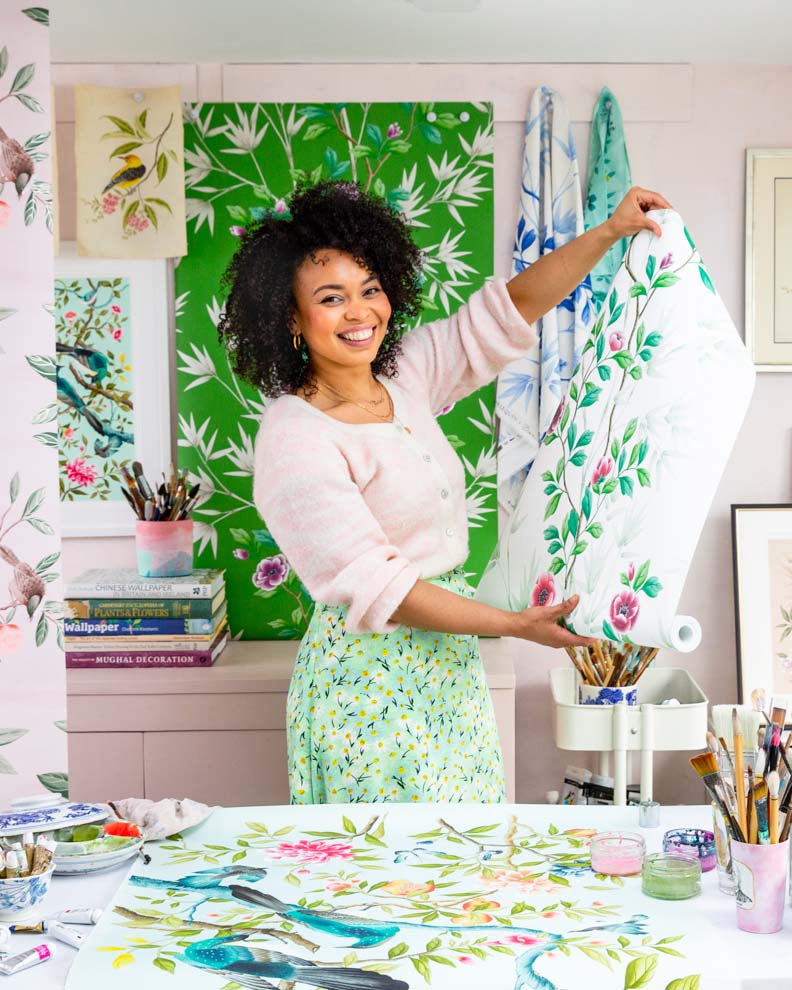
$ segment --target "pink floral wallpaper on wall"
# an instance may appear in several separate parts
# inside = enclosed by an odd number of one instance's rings
[[[65,675],[62,647],[62,596],[59,571],[61,546],[59,521],[55,339],[53,316],[53,277],[51,127],[48,12],[45,8],[4,6],[0,15],[3,42],[0,51],[0,250],[4,259],[0,306],[0,419],[3,425],[3,456],[0,462],[0,690],[3,702],[0,718],[0,808],[14,797],[48,791],[62,793],[66,790]]]

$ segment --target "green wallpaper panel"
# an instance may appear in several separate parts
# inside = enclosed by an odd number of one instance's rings
[[[180,462],[208,495],[194,514],[197,529],[196,566],[225,566],[227,572],[230,625],[234,634],[246,639],[300,638],[313,606],[306,590],[284,560],[252,503],[253,446],[265,398],[233,376],[226,353],[217,342],[216,325],[223,306],[218,281],[232,253],[241,227],[265,210],[282,211],[298,179],[352,179],[398,206],[408,219],[427,258],[423,321],[450,314],[493,273],[493,128],[490,103],[349,103],[345,104],[199,104],[185,107],[185,146],[189,253],[176,266],[177,363]],[[497,537],[494,386],[489,386],[442,413],[440,422],[465,463],[471,548],[466,568],[474,584],[479,579]]]

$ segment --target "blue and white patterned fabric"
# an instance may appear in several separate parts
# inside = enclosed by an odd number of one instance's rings
[[[500,505],[511,514],[542,440],[559,405],[594,320],[591,287],[588,277],[574,292],[537,322],[538,344],[500,374],[497,382],[496,409],[500,423],[498,453],[498,493]],[[541,87],[533,96],[526,121],[519,215],[513,255],[512,275],[522,271],[542,256],[584,232],[583,211],[576,148],[570,120],[560,95],[550,87]]]

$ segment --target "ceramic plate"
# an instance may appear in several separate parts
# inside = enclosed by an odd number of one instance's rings
[[[137,855],[142,845],[142,839],[129,846],[104,853],[94,853],[72,856],[54,856],[55,875],[70,875],[74,876],[91,874],[115,868],[131,858]]]
[[[27,831],[38,832],[49,831],[64,827],[95,822],[108,818],[108,811],[104,806],[72,802],[62,803],[48,807],[26,810],[7,811],[0,813],[0,836],[23,834]]]

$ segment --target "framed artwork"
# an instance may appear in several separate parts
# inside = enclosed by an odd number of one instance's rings
[[[121,492],[120,471],[138,459],[151,478],[168,468],[171,456],[169,344],[168,321],[169,275],[166,260],[115,260],[78,257],[74,243],[62,243],[60,256],[55,259],[54,311],[56,326],[57,433],[48,433],[49,442],[58,447],[62,532],[65,537],[134,535],[135,517]]]
[[[746,174],[746,343],[758,371],[792,372],[792,149],[747,149]]]
[[[739,701],[748,705],[764,692],[763,710],[768,711],[772,703],[789,707],[792,702],[792,504],[732,505],[732,527]]]

